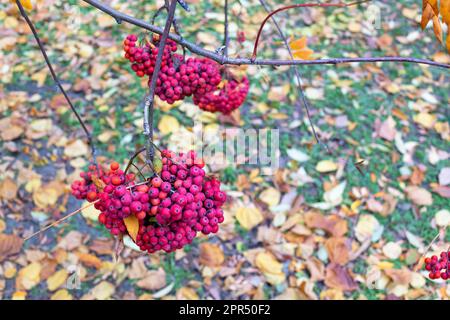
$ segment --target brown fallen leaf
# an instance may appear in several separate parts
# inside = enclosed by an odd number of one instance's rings
[[[331,262],[338,264],[342,266],[348,263],[350,258],[350,249],[349,240],[344,237],[329,237],[325,243],[325,247]]]
[[[338,264],[331,263],[326,267],[326,272],[325,283],[328,287],[345,291],[352,291],[358,288],[357,284],[350,274],[346,268],[338,265]]]
[[[141,288],[153,291],[153,290],[157,290],[162,288],[166,286],[166,276],[165,271],[161,268],[157,270],[155,270],[149,271],[146,276],[137,282],[136,285]]]
[[[23,239],[15,235],[5,234],[0,234],[0,262],[12,255],[14,255],[20,252],[22,248],[23,244]]]
[[[200,256],[199,260],[200,264],[205,265],[211,267],[218,267],[222,265],[225,259],[223,252],[219,245],[208,243],[202,243],[200,246]]]
[[[16,183],[11,179],[10,178],[6,178],[0,182],[0,199],[7,200],[12,200],[16,197],[18,189],[18,187]]]
[[[95,267],[96,269],[100,269],[102,266],[102,260],[100,259],[96,256],[91,254],[78,252],[76,254],[78,257],[81,263],[82,263],[88,267]]]
[[[347,221],[343,219],[336,215],[325,216],[319,212],[315,210],[311,210],[305,214],[305,221],[306,225],[310,228],[316,228],[325,230],[331,234],[336,237],[343,236],[348,230]]]

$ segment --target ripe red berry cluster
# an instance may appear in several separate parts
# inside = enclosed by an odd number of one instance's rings
[[[234,79],[230,81],[218,92],[210,92],[204,95],[200,96],[194,96],[194,103],[202,109],[206,111],[214,112],[218,111],[224,114],[229,114],[240,106],[244,101],[247,95],[249,88],[249,82],[246,76],[239,82]]]
[[[430,258],[425,258],[425,270],[430,271],[429,276],[430,279],[437,279],[441,278],[444,280],[450,279],[450,252],[445,251],[440,254],[440,259],[435,254]]]
[[[220,229],[218,225],[224,221],[223,212],[221,208],[226,199],[226,194],[220,190],[220,182],[214,178],[205,177],[204,165],[203,161],[197,158],[195,152],[191,151],[185,154],[181,153],[177,154],[167,150],[162,152],[162,169],[160,177],[152,178],[149,193],[151,205],[150,214],[155,216],[157,226],[152,224],[148,225],[142,224],[136,240],[137,245],[142,249],[152,253],[159,250],[170,252],[180,248],[187,244],[191,243],[198,231],[204,234],[215,233]]]
[[[225,90],[220,91],[218,95],[214,94],[222,80],[219,64],[209,59],[203,58],[188,58],[185,62],[182,55],[176,53],[177,49],[177,45],[173,40],[168,39],[164,48],[163,57],[161,65],[161,69],[156,84],[155,93],[161,99],[171,104],[188,96],[193,96],[195,104],[202,103],[202,109],[213,112],[218,111],[228,113],[237,108],[243,103],[248,91],[248,81],[246,78],[242,86],[238,86],[237,81],[231,81],[225,86]],[[132,63],[131,68],[140,77],[147,75],[151,77],[153,73],[158,53],[159,37],[154,35],[152,42],[141,45],[138,44],[138,37],[135,35],[128,35],[124,41],[124,45],[125,57]],[[215,106],[208,106],[213,103]],[[243,91],[242,87],[247,87]]]
[[[199,231],[205,234],[216,233],[224,219],[223,212],[221,208],[226,200],[226,194],[220,190],[220,183],[217,179],[207,177],[203,169],[204,164],[193,151],[178,154],[165,150],[162,154],[162,170],[159,176],[155,176],[144,184],[136,185],[134,174],[125,174],[114,161],[110,166],[109,171],[104,171],[91,165],[88,172],[81,174],[82,180],[72,183],[72,194],[79,199],[86,199],[91,202],[95,202],[95,207],[101,211],[99,222],[106,226],[112,234],[116,235],[128,232],[123,219],[133,214],[138,219],[139,227],[136,243],[141,249],[151,253],[161,250],[169,252],[179,249],[192,242]]]

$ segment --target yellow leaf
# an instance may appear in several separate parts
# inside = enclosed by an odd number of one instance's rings
[[[253,207],[241,207],[237,209],[236,214],[236,218],[241,226],[246,229],[249,230],[251,229],[263,221],[263,217],[261,213],[257,208]]]
[[[124,222],[128,232],[131,238],[135,241],[139,230],[139,220],[133,215],[127,216],[129,217],[124,218]]]
[[[67,289],[60,289],[53,294],[50,299],[53,300],[72,300],[72,296],[68,291]]]
[[[276,259],[271,253],[267,252],[261,252],[256,256],[255,263],[256,267],[263,273],[266,278],[267,282],[273,285],[277,285],[285,281],[285,275],[283,271],[283,265],[279,262]]]
[[[316,170],[321,173],[324,173],[336,171],[338,167],[336,163],[330,160],[321,160],[316,166]]]
[[[23,7],[27,10],[31,11],[33,8],[31,1],[32,0],[20,0],[21,3]],[[14,0],[10,0],[11,3],[16,3],[16,1]]]
[[[92,294],[96,300],[105,300],[111,297],[112,295],[115,291],[115,287],[110,283],[106,281],[100,282],[97,286],[92,289]]]
[[[37,262],[33,262],[20,270],[18,276],[16,280],[19,286],[25,289],[29,290],[39,283],[40,281],[40,275],[42,268],[41,264]]]
[[[62,286],[66,281],[68,276],[68,272],[64,269],[61,269],[55,273],[47,279],[47,286],[49,291],[53,291]]]
[[[265,203],[270,207],[275,206],[279,203],[281,195],[279,191],[276,189],[271,187],[266,189],[259,195],[259,199]]]
[[[70,143],[65,147],[64,151],[64,155],[71,158],[77,158],[75,157],[85,156],[88,152],[88,147],[82,140],[78,139]]]
[[[178,131],[180,126],[178,121],[175,117],[167,115],[163,115],[160,120],[158,126],[159,131],[164,135],[171,133],[177,132]]]
[[[414,115],[413,120],[417,123],[424,127],[424,128],[429,129],[433,127],[436,120],[436,115],[433,115],[426,112],[421,112],[421,113]]]
[[[450,34],[448,34],[446,38],[446,46],[448,51],[450,52]],[[450,24],[447,24],[449,28],[450,30]]]
[[[18,291],[14,292],[14,293],[12,297],[12,300],[25,300],[26,298],[27,292],[25,291]]]
[[[93,221],[97,221],[98,217],[101,212],[97,209],[96,209],[94,205],[92,205],[86,208],[87,209],[82,210],[81,214],[87,219],[89,219]],[[84,207],[88,205],[89,203],[90,202],[86,201],[80,206],[83,207]]]

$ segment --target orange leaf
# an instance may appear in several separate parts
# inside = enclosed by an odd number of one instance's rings
[[[442,21],[448,25],[450,29],[450,0],[441,0],[440,3],[440,12],[442,16]]]
[[[306,37],[302,37],[302,38],[295,40],[289,43],[290,47],[293,51],[301,50],[307,48],[307,39]]]
[[[298,59],[307,60],[311,59],[311,57],[310,57],[314,52],[314,51],[308,48],[305,49],[297,51],[294,51],[293,54],[294,58]]]
[[[423,10],[427,5],[429,6],[433,9],[434,15],[439,15],[438,0],[423,0]]]
[[[133,240],[136,241],[136,239],[139,229],[139,222],[137,218],[133,215],[127,216],[129,217],[124,218],[124,222],[127,229],[128,233]]]
[[[33,8],[33,4],[32,6],[31,0],[20,0],[21,3],[23,7],[27,10],[31,11]],[[13,0],[10,0],[11,3],[15,3],[17,1]]]
[[[431,6],[427,4],[423,10],[421,22],[421,26],[422,30],[424,30],[429,22],[435,15]]]
[[[443,43],[442,33],[442,29],[440,21],[438,17],[436,16],[434,16],[433,19],[433,27],[434,33],[436,37],[439,41],[439,42]]]
[[[450,33],[448,36],[447,34],[446,41],[446,46],[448,51],[450,52]]]

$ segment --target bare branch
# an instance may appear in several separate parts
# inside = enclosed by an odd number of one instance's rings
[[[257,59],[253,60],[249,58],[232,58],[226,57],[213,51],[207,50],[197,45],[187,41],[176,34],[169,33],[168,38],[173,40],[180,45],[185,47],[193,53],[205,57],[209,58],[219,63],[234,65],[271,65],[275,66],[286,65],[335,65],[349,63],[364,63],[387,62],[412,63],[428,65],[441,68],[450,69],[450,64],[441,63],[426,59],[403,57],[371,57],[349,58],[333,58],[314,60],[291,60],[269,59]],[[134,25],[158,34],[162,34],[164,30],[146,22],[113,9],[109,6],[98,0],[82,0],[85,2],[111,16],[119,21],[124,21]]]
[[[311,118],[309,104],[303,89],[302,86],[303,81],[302,81],[300,73],[297,67],[293,65],[292,69],[297,79],[299,89],[304,108],[306,112],[309,123],[312,130],[313,135],[318,144],[322,144],[317,134],[313,123]],[[294,60],[294,57],[288,41],[281,28],[274,16],[271,16],[272,20],[284,44],[285,45],[292,60]],[[260,0],[261,4],[268,13],[270,13],[271,9],[265,0]],[[328,145],[323,144],[328,152],[329,150]]]
[[[25,20],[30,28],[37,43],[52,76],[59,89],[62,93],[70,107],[72,111],[75,115],[85,134],[87,138],[89,146],[90,146],[93,159],[93,161],[96,165],[96,150],[92,140],[92,136],[77,111],[71,100],[66,92],[63,87],[58,77],[55,72],[44,47],[42,41],[41,41],[36,29],[31,21],[28,16],[20,1],[16,0],[16,5],[17,5],[22,16]]]

